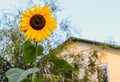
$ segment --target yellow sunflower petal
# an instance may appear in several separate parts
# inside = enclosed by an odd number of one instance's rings
[[[28,18],[24,17],[20,19],[23,21],[25,21],[29,22],[31,20]]]
[[[40,13],[44,16],[48,13],[50,12],[50,8],[46,5],[45,4],[42,8]]]
[[[55,25],[46,25],[46,28],[51,31],[54,31],[56,27]]]
[[[47,21],[48,23],[46,25],[47,29],[51,30],[49,31],[54,31],[57,26],[56,27],[57,22],[55,21],[51,22],[53,21]]]
[[[27,30],[28,29],[30,28],[27,26],[25,27],[21,27],[20,30],[22,32]]]
[[[42,38],[41,32],[37,32],[36,42],[37,40],[38,42],[41,41],[41,36]]]
[[[41,32],[41,36],[42,35],[40,40],[42,43],[45,39],[44,35],[43,37],[43,32]]]
[[[29,26],[29,23],[25,22],[20,22],[21,27],[24,27]]]
[[[28,8],[28,12],[32,15],[34,15],[34,11],[30,8]]]
[[[48,29],[46,28],[45,27],[42,31],[42,32],[45,37],[46,38],[50,36],[50,33]]]
[[[29,25],[29,20],[27,18],[26,22],[23,18],[24,21],[22,21],[21,20],[20,25],[25,25],[23,24]]]
[[[39,14],[40,10],[40,7],[38,5],[34,5],[34,10],[35,14]]]
[[[31,39],[34,40],[37,35],[36,31],[33,31],[31,35]],[[33,35],[33,33],[34,33],[34,34]]]
[[[34,39],[33,35],[33,31],[34,30],[30,29],[25,32],[25,36],[30,40],[33,40]]]
[[[51,12],[47,13],[43,16],[46,18],[51,18],[53,16]]]
[[[29,12],[25,12],[21,15],[24,17],[31,17],[32,16]]]

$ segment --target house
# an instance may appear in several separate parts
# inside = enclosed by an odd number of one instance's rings
[[[66,60],[70,63],[73,64],[73,62],[78,61],[78,65],[77,63],[78,68],[81,68],[78,73],[78,77],[79,79],[84,78],[82,77],[86,74],[81,72],[83,72],[84,71],[85,73],[85,69],[83,68],[87,68],[90,64],[92,67],[92,63],[89,64],[90,61],[96,64],[96,66],[102,70],[104,72],[105,76],[101,78],[103,78],[104,79],[100,82],[120,82],[120,77],[119,79],[120,73],[120,64],[119,66],[120,60],[120,46],[104,43],[90,40],[83,39],[72,37],[69,38],[69,39],[62,44],[56,48],[61,52],[57,55],[60,57]],[[92,82],[99,82],[97,76],[98,78],[98,72],[96,69],[96,72],[90,77]],[[97,59],[96,61],[95,56],[91,55],[92,56],[88,56],[92,53],[93,54],[95,53],[91,51],[97,51]],[[73,57],[76,57],[76,59],[73,59]],[[82,64],[86,66],[84,66],[82,68]],[[78,57],[78,54],[82,54],[80,55]],[[79,58],[81,56],[84,58]],[[95,67],[94,64],[93,67]],[[88,80],[87,82],[89,82]]]

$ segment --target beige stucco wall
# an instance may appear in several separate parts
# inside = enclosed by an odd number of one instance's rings
[[[120,55],[108,53],[104,53],[106,54],[106,62],[108,66],[108,71],[109,73],[108,74],[109,78],[108,78],[110,82],[120,82],[120,64],[119,66],[120,60]]]
[[[102,58],[101,60],[103,60],[98,62],[100,63],[101,61],[101,65],[105,65],[105,63],[108,67],[108,78],[109,82],[120,82],[120,64],[119,66],[120,60],[120,50],[117,49],[107,48],[103,50],[99,49],[99,45],[98,47],[97,44],[95,48],[95,44],[94,47],[94,48],[98,49],[98,51],[102,52],[100,51],[104,52],[102,54],[101,52]],[[78,44],[85,49],[91,49],[89,48],[93,47],[93,45],[89,44],[83,43],[78,42],[77,44]]]
[[[119,66],[120,60],[120,50],[118,49],[111,48],[107,48],[103,50],[101,50],[100,46],[88,43],[82,42],[73,42],[72,44],[71,42],[71,46],[70,44],[67,50],[69,52],[73,52],[75,56],[75,54],[77,54],[82,51],[87,51],[91,49],[92,48],[97,49],[99,51],[98,55],[100,56],[99,61],[99,66],[102,65],[107,65],[108,67],[108,73],[109,79],[108,77],[109,81],[110,82],[120,82],[120,64]],[[71,60],[68,62],[72,62],[72,58]],[[65,51],[64,53],[66,53]]]

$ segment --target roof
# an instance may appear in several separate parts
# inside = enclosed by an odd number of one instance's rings
[[[69,37],[71,38],[67,38],[69,39],[64,42],[66,42],[70,41],[70,40],[74,42],[83,42],[97,45],[106,45],[108,47],[116,49],[120,49],[120,46],[112,44],[110,44],[102,42],[95,41],[81,38],[73,37]]]

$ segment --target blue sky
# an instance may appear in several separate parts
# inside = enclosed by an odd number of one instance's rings
[[[120,29],[119,31],[120,27],[120,0],[61,0],[62,5],[63,9],[65,15],[69,15],[74,20],[72,20],[75,25],[81,29],[82,37],[85,38],[95,40],[102,41],[106,41],[108,37],[114,38],[112,39],[116,41],[119,43],[120,43]]]
[[[83,38],[93,40],[102,41],[102,42],[107,40],[108,38],[109,37],[118,43],[120,43],[120,29],[119,31],[120,25],[120,0],[58,0],[59,3],[60,1],[60,5],[62,8],[62,12],[60,12],[60,16],[64,18],[65,17],[70,17],[72,25],[76,27],[77,27],[78,31],[82,32],[80,38]],[[20,4],[24,5],[22,4],[24,3],[19,3],[20,0],[0,0],[0,8],[10,9],[11,8],[14,6],[21,6]],[[35,1],[37,3],[38,0],[32,0]],[[26,0],[22,0],[24,1]]]

